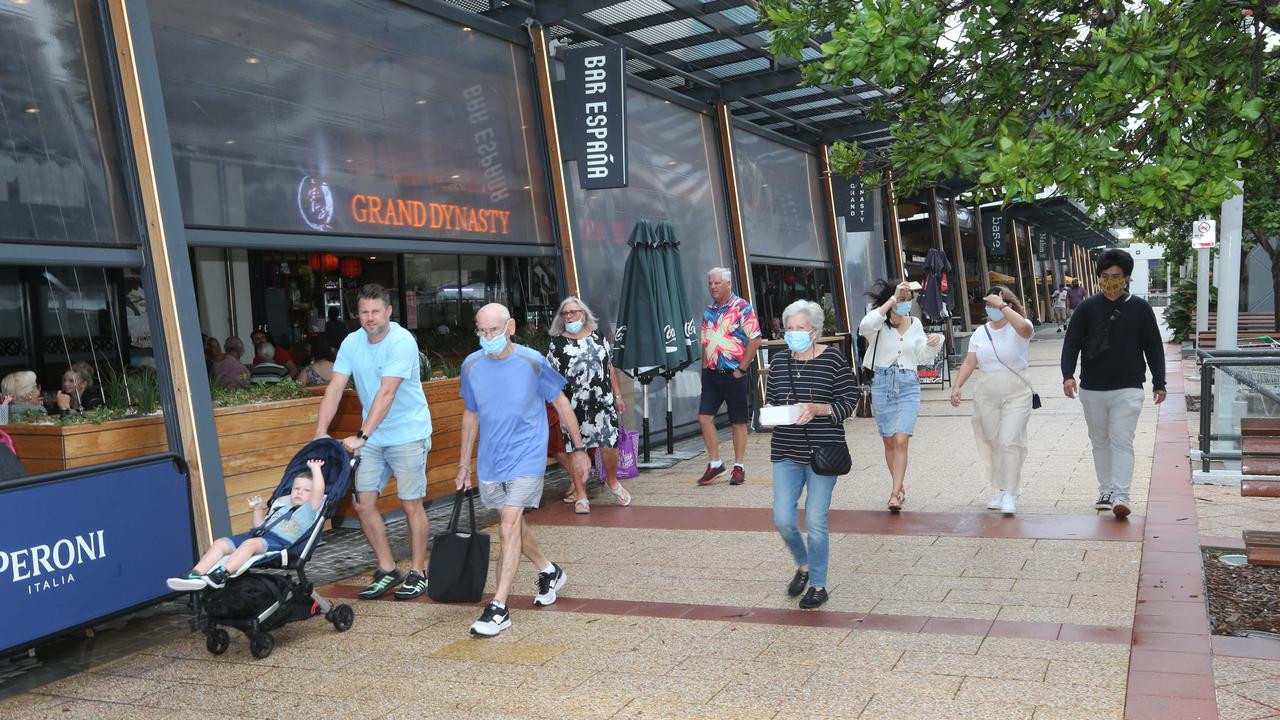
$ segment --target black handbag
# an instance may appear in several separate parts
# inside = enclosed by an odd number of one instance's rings
[[[838,476],[846,474],[851,470],[852,462],[847,443],[825,443],[814,445],[809,438],[806,425],[800,425],[811,453],[810,466],[816,474],[827,476]],[[795,397],[794,355],[788,354],[788,375],[792,390],[792,397]]]
[[[481,600],[487,578],[490,553],[490,539],[488,534],[476,530],[474,492],[459,490],[455,495],[454,506],[450,522],[445,531],[433,536],[428,571],[428,596],[436,602],[455,603],[474,603]],[[464,496],[467,503],[470,519],[470,529],[464,530],[458,527]]]

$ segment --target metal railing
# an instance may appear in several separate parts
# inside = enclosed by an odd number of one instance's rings
[[[1215,413],[1215,376],[1219,369],[1241,385],[1258,394],[1275,411],[1280,411],[1280,352],[1273,348],[1234,350],[1197,350],[1201,376],[1199,441],[1200,457],[1203,472],[1209,472],[1211,461],[1242,460],[1241,450],[1212,450],[1212,443],[1216,441],[1240,442],[1243,435],[1231,433],[1214,433],[1212,424]]]

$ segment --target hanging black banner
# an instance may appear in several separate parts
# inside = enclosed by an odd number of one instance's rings
[[[1040,228],[1035,228],[1034,233],[1035,254],[1037,259],[1042,260],[1050,259],[1050,237],[1048,232]]]
[[[1007,222],[1003,213],[994,209],[982,213],[982,233],[988,256],[993,257],[1006,257],[1008,253],[1008,245],[1009,237],[1007,233]]]
[[[565,77],[563,100],[567,104],[561,120],[569,125],[569,146],[564,155],[577,161],[580,186],[584,189],[620,188],[627,186],[627,159],[625,89],[625,52],[622,45],[611,44],[594,47],[563,50]]]
[[[833,196],[836,216],[845,218],[845,232],[869,232],[874,230],[868,193],[860,177],[852,176],[832,175]]]

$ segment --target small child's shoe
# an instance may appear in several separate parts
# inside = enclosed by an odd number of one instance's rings
[[[211,570],[207,575],[202,577],[207,587],[214,589],[220,589],[224,587],[228,579],[229,575],[225,567],[220,565]]]
[[[172,590],[178,592],[192,592],[201,590],[207,587],[206,576],[193,570],[184,576],[171,578],[167,579],[166,584]]]

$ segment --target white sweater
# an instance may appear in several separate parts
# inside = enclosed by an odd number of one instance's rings
[[[887,324],[885,316],[877,309],[873,309],[860,321],[859,332],[866,339],[868,355],[874,350],[875,356],[870,364],[864,359],[864,364],[876,368],[885,368],[893,366],[914,370],[920,366],[932,364],[941,348],[941,344],[936,348],[929,348],[922,324],[918,318],[912,317],[910,326],[905,335]]]

